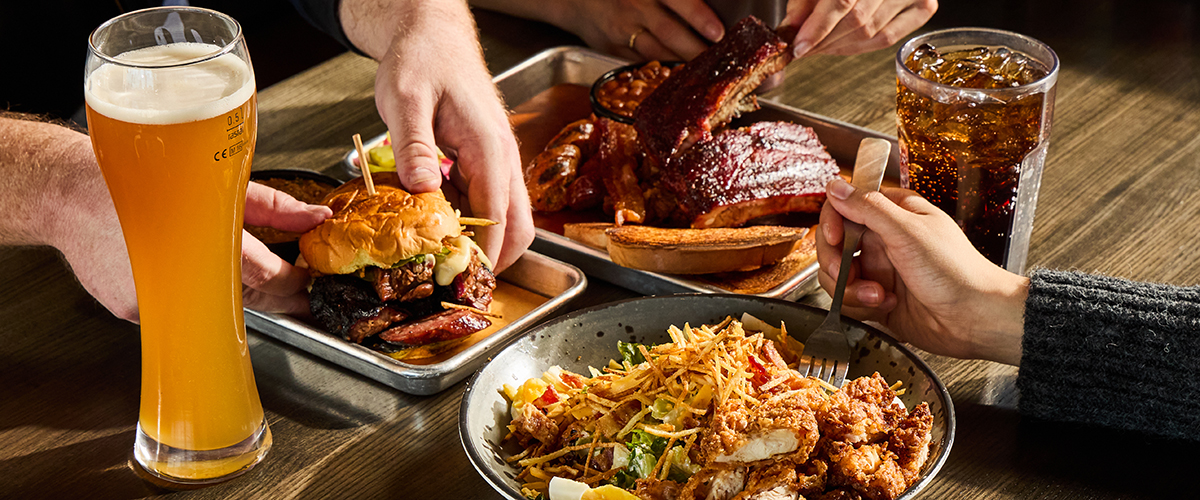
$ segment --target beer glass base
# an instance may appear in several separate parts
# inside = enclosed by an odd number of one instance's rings
[[[144,471],[159,480],[183,486],[200,486],[218,483],[232,479],[248,471],[265,457],[272,443],[272,435],[264,419],[258,430],[245,440],[225,448],[209,450],[187,450],[173,447],[156,441],[143,431],[140,422],[137,427],[135,439],[134,458]]]

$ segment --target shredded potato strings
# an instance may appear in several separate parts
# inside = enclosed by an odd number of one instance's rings
[[[509,393],[514,417],[510,439],[522,440],[523,451],[507,460],[523,468],[518,476],[526,493],[544,494],[551,474],[593,485],[637,470],[646,477],[665,479],[672,470],[671,457],[686,457],[694,451],[711,409],[735,397],[748,406],[758,405],[764,391],[783,391],[790,378],[775,375],[759,388],[754,385],[748,357],[761,364],[758,353],[768,341],[758,333],[745,331],[740,323],[729,316],[716,325],[670,327],[667,332],[672,342],[653,346],[627,344],[625,359],[613,359],[599,370],[591,368],[590,377],[553,368],[540,379],[533,379]],[[654,460],[645,464],[632,462],[645,459],[645,450],[633,443],[656,438],[666,441],[665,449],[655,451]],[[563,437],[556,442],[540,443],[539,434],[550,441],[556,432]],[[527,418],[524,405],[532,404],[539,410]],[[539,421],[522,421],[530,417]]]
[[[522,493],[530,499],[548,498],[549,483],[553,477],[573,480],[592,488],[606,483],[630,491],[665,480],[681,485],[710,479],[713,470],[731,466],[712,449],[728,437],[730,415],[788,411],[792,422],[803,422],[795,411],[804,410],[815,434],[817,414],[856,398],[819,379],[803,377],[787,365],[803,349],[790,347],[784,324],[769,338],[729,316],[716,325],[672,326],[666,332],[672,342],[652,346],[617,342],[616,356],[600,369],[590,367],[587,375],[572,373],[556,366],[516,387],[505,385],[503,392],[511,404],[512,421],[505,442],[520,445],[519,452],[505,460],[521,469],[515,477],[522,485]],[[901,384],[888,385],[876,374],[873,382],[885,401],[891,401]],[[875,460],[925,456],[917,453],[903,454],[889,452],[863,457]],[[837,421],[848,429],[855,428],[852,421]],[[761,459],[750,459],[746,464],[766,462]],[[877,432],[872,440],[888,437]]]

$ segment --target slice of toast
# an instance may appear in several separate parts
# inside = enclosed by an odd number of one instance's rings
[[[563,235],[568,238],[581,243],[585,245],[599,250],[606,251],[608,246],[608,238],[605,233],[606,230],[614,227],[614,223],[593,222],[588,223],[567,223],[563,225]]]
[[[608,253],[612,261],[623,266],[655,272],[675,274],[703,274],[750,270],[777,263],[788,255],[796,243],[805,236],[807,229],[778,226],[754,226],[743,228],[671,229],[631,225],[606,229]]]

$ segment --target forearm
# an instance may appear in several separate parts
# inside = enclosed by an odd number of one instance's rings
[[[503,13],[522,18],[549,23],[564,29],[568,29],[566,15],[568,5],[572,1],[552,1],[548,2],[533,0],[469,0],[470,5],[476,7]]]
[[[52,245],[60,248],[71,240],[79,219],[104,220],[115,219],[115,214],[87,135],[59,125],[25,119],[12,115],[0,116],[0,167],[5,172],[0,178],[0,209],[7,215],[0,219],[0,244],[15,245]]]
[[[381,60],[389,54],[394,43],[413,36],[449,37],[462,40],[469,40],[478,48],[475,26],[467,4],[460,0],[343,0],[339,8],[341,22],[347,37],[358,50],[377,60]],[[452,64],[453,59],[440,58],[444,54],[428,54],[430,64]],[[477,49],[480,61],[482,63],[482,53]]]
[[[1039,271],[1033,274],[1025,321],[1024,349],[1018,382],[1022,413],[1047,419],[1090,423],[1161,435],[1196,439],[1200,434],[1200,333],[1200,288],[1156,285],[1078,273]]]

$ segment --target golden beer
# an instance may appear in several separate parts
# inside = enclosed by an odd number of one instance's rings
[[[85,87],[89,132],[97,158],[118,213],[133,268],[141,322],[142,356],[141,404],[135,458],[151,473],[175,482],[209,482],[241,472],[261,459],[271,443],[250,362],[242,308],[240,251],[245,194],[256,137],[256,98],[254,80],[248,61],[215,45],[184,41],[126,51],[90,69]]]

